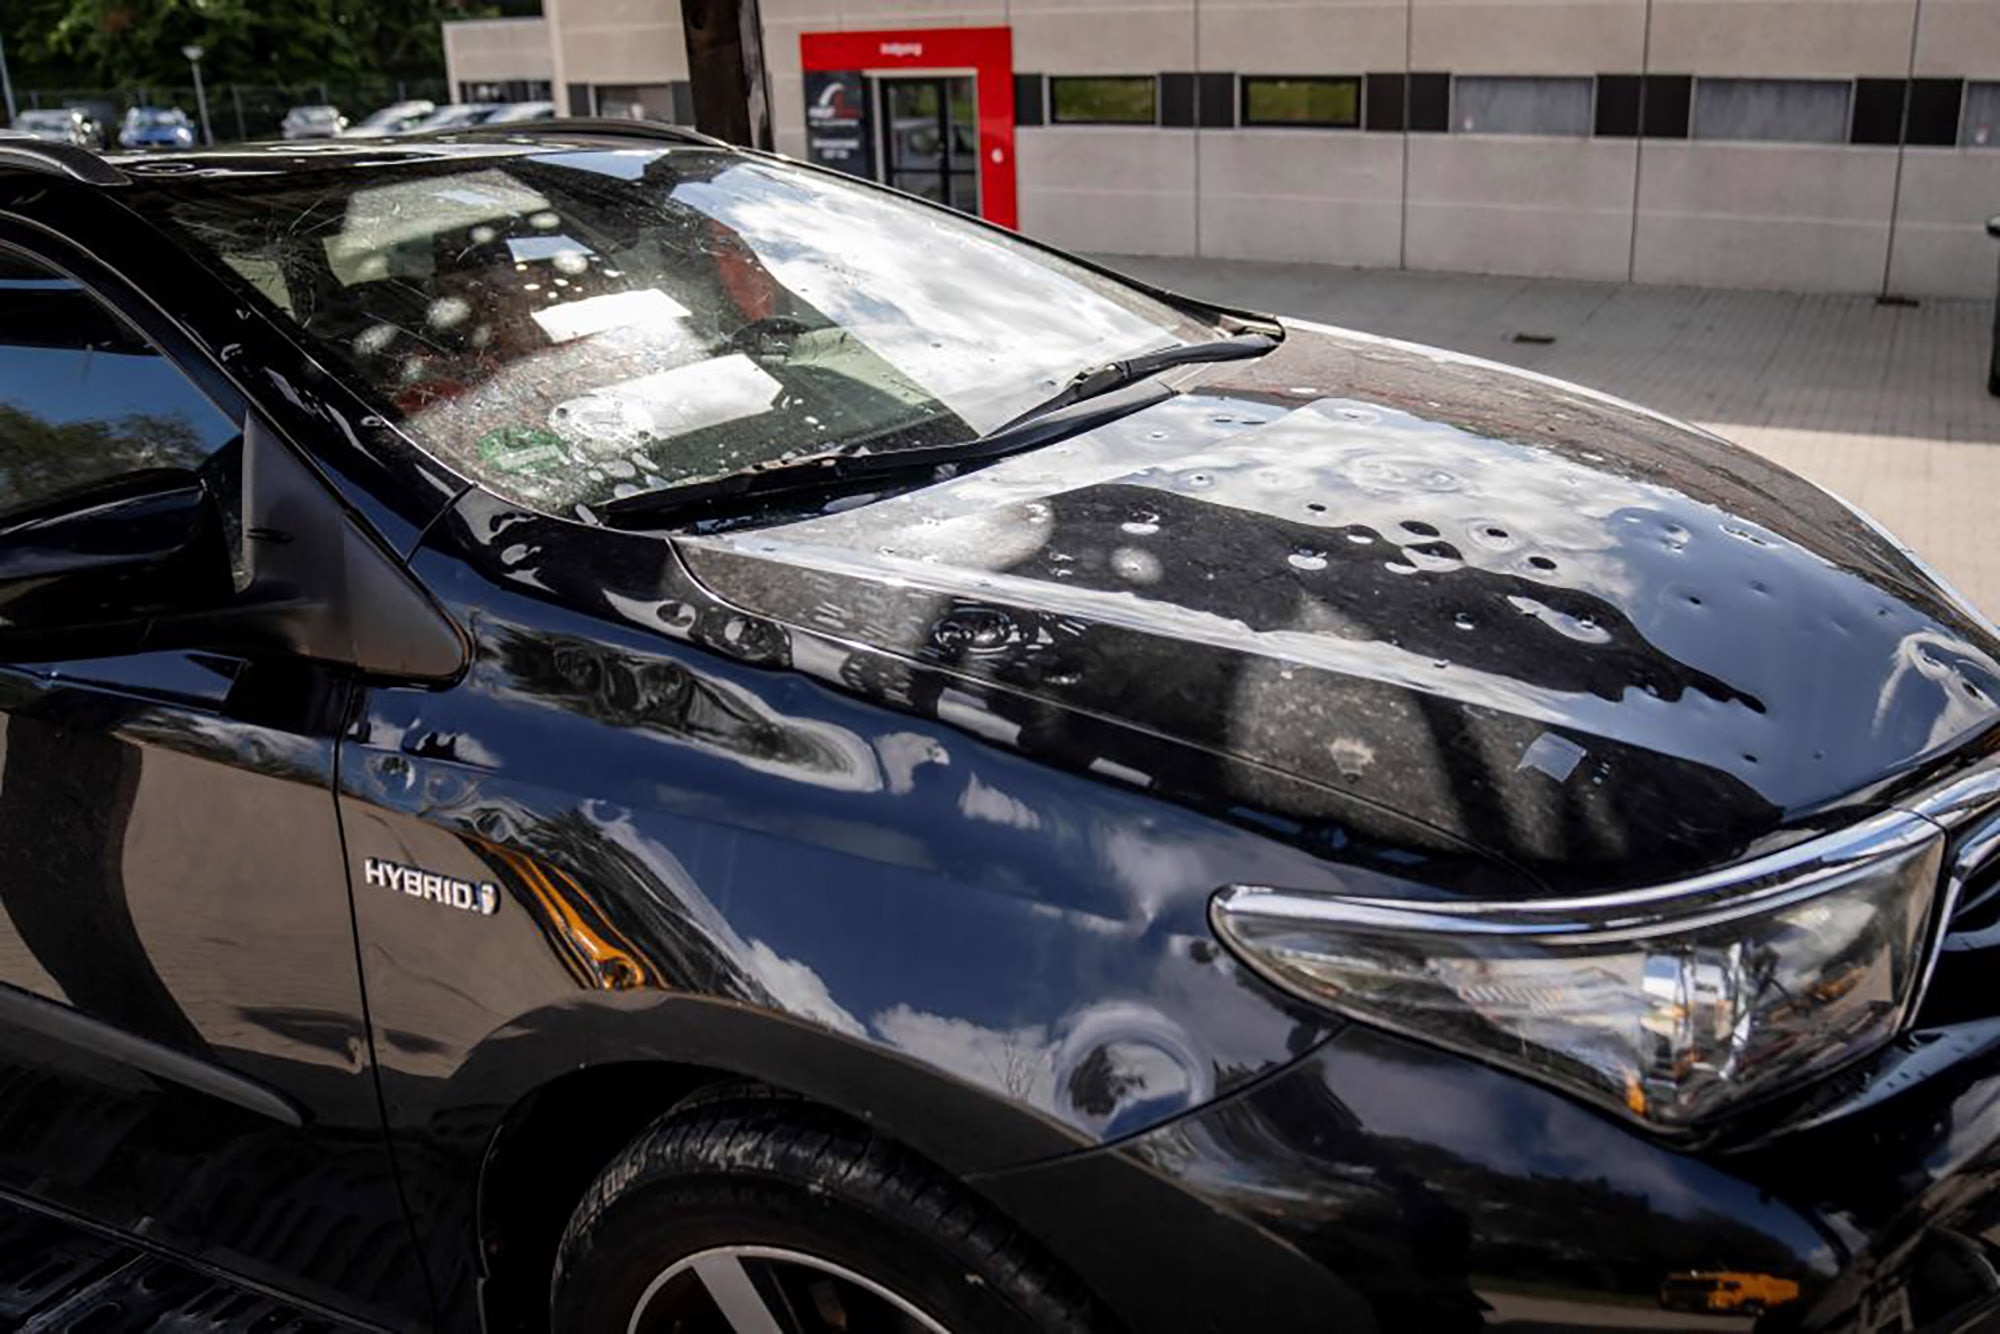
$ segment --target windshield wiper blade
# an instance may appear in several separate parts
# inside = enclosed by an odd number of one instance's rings
[[[849,446],[786,457],[709,480],[668,486],[589,507],[590,517],[613,528],[648,528],[710,510],[735,509],[741,501],[785,493],[822,490],[856,479],[935,471],[943,467],[987,461],[1037,448],[1101,426],[1176,396],[1174,390],[1157,384],[1143,384],[1025,416],[976,439],[951,444],[873,451]]]
[[[1049,413],[1098,396],[1170,368],[1191,364],[1247,359],[1263,355],[1278,346],[1278,340],[1264,333],[1248,332],[1217,340],[1170,346],[1083,369],[1052,396],[999,428],[1005,431]]]
[[[1155,373],[1181,365],[1258,357],[1278,346],[1278,338],[1252,332],[1203,343],[1176,345],[1085,369],[1053,396],[983,436],[967,442],[872,452],[863,447],[845,446],[784,457],[717,478],[674,485],[610,501],[587,512],[610,527],[646,527],[744,499],[824,488],[858,478],[931,470],[1026,451],[1096,427],[1174,396],[1172,390],[1138,384]]]

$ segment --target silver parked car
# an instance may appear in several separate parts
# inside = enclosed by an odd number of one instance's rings
[[[328,105],[307,105],[290,108],[281,122],[282,137],[287,140],[330,138],[340,135],[348,126],[348,121],[335,106]]]

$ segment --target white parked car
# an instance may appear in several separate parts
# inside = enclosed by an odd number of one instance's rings
[[[557,115],[555,104],[551,101],[527,101],[501,105],[481,123],[488,125],[527,122],[552,119]]]
[[[409,133],[444,131],[482,124],[500,108],[498,103],[453,103],[436,109],[430,114],[407,128]]]
[[[95,126],[88,113],[78,108],[24,110],[14,117],[13,130],[37,139],[92,148],[100,147]]]
[[[437,109],[435,104],[427,100],[415,99],[394,103],[378,110],[344,132],[344,137],[370,138],[388,136],[407,132]]]

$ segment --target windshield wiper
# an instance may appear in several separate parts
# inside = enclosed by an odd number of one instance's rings
[[[1170,368],[1191,364],[1246,359],[1260,356],[1278,346],[1278,340],[1263,333],[1249,332],[1218,340],[1170,346],[1085,368],[1052,396],[999,428],[1003,432],[1043,415],[1098,396]]]
[[[590,507],[590,515],[611,528],[652,528],[667,520],[695,517],[704,511],[739,509],[741,501],[793,492],[826,490],[856,479],[928,473],[1030,450],[1094,428],[1173,397],[1175,391],[1159,385],[1141,385],[1124,392],[1050,411],[970,441],[952,444],[870,451],[864,446],[847,446],[786,457],[712,479],[664,487]]]
[[[1276,340],[1255,332],[1211,342],[1171,347],[1080,371],[1058,394],[983,436],[959,443],[872,451],[864,445],[849,445],[783,457],[713,479],[667,486],[588,508],[590,516],[609,527],[646,528],[707,511],[736,508],[739,501],[780,494],[824,489],[857,479],[934,472],[943,467],[983,462],[1037,448],[1095,428],[1175,396],[1171,388],[1135,383],[1161,370],[1184,364],[1241,359],[1260,355],[1278,345]]]

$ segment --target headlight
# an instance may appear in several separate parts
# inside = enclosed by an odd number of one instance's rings
[[[1945,835],[1927,819],[1896,812],[1728,871],[1660,888],[1595,898],[1515,903],[1424,903],[1232,886],[1215,896],[1211,917],[1217,933],[1248,964],[1283,988],[1352,1016],[1509,1067],[1661,1130],[1689,1130],[1726,1109],[1822,1074],[1887,1042],[1902,1024],[1926,973],[1931,912]]]

